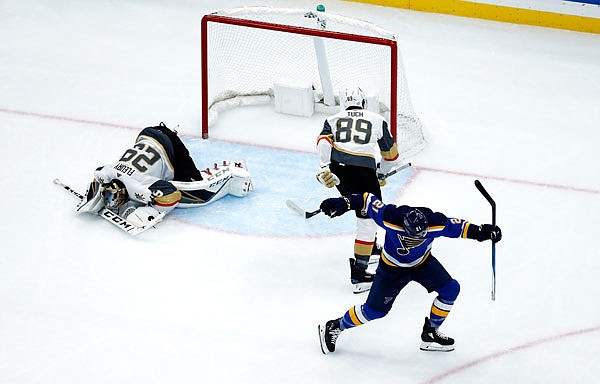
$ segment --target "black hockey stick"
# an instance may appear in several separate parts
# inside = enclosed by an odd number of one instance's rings
[[[60,179],[56,178],[53,181],[53,183],[63,188],[71,194],[81,200],[85,197],[67,185],[63,183],[62,182]]]
[[[291,200],[286,200],[286,205],[291,209],[300,215],[307,219],[312,217],[322,212],[320,208],[314,211],[307,211],[303,209],[294,202]]]
[[[411,167],[412,164],[409,162],[399,167],[394,169],[387,173],[388,174],[378,176],[378,180],[384,180],[393,175],[409,167]]]
[[[322,212],[321,209],[319,209],[312,211],[307,211],[291,200],[287,200],[286,205],[291,209],[296,212],[301,216],[308,219]],[[380,177],[378,175],[378,180],[383,180],[390,176],[391,176],[413,165],[409,162],[400,166],[396,168],[384,175]]]
[[[479,180],[474,181],[476,187],[484,197],[488,201],[491,206],[492,210],[492,224],[495,229],[496,223],[496,204],[490,195],[483,186]],[[495,250],[495,243],[496,242],[492,241],[492,261],[491,259],[492,267],[492,288],[491,297],[492,301],[495,301],[496,287],[496,273]]]

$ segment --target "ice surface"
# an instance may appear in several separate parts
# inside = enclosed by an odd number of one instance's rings
[[[414,106],[426,126],[427,149],[413,159],[415,172],[384,191],[386,201],[422,205],[481,224],[490,220],[490,208],[472,184],[478,177],[498,202],[498,220],[505,237],[497,247],[497,299],[491,302],[490,245],[459,239],[436,239],[434,253],[461,284],[461,293],[442,331],[458,340],[454,353],[434,354],[418,351],[420,328],[434,297],[416,284],[405,288],[388,317],[341,334],[336,353],[324,357],[319,350],[316,325],[364,301],[365,296],[351,294],[347,261],[352,252],[352,221],[318,216],[307,222],[285,209],[285,199],[294,198],[310,206],[327,192],[313,181],[317,160],[313,145],[324,115],[303,119],[274,113],[269,107],[250,107],[222,114],[208,141],[200,142],[200,17],[218,6],[267,5],[315,8],[316,3],[304,1],[267,1],[256,4],[234,1],[66,1],[20,0],[0,5],[0,130],[3,146],[0,159],[5,166],[0,203],[2,244],[0,259],[0,383],[376,383],[595,383],[600,353],[599,288],[600,168],[600,36],[386,8],[341,1],[326,2],[327,10],[372,21],[397,33],[405,64]],[[211,207],[170,215],[158,228],[132,239],[98,218],[74,215],[74,199],[51,183],[55,176],[82,190],[98,165],[114,161],[142,127],[162,122],[178,127],[195,158],[203,167],[227,158],[245,157],[255,177],[255,191],[245,199],[228,198]]]

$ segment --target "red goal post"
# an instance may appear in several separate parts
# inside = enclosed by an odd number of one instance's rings
[[[366,21],[328,13],[297,9],[265,7],[245,7],[220,10],[204,16],[201,23],[202,109],[202,138],[208,138],[210,126],[214,124],[219,111],[246,104],[265,103],[273,101],[273,84],[278,78],[289,77],[305,80],[311,83],[315,94],[315,111],[335,113],[339,110],[339,93],[344,86],[357,85],[374,95],[377,105],[370,107],[388,118],[392,135],[397,139],[401,157],[407,157],[420,151],[425,145],[421,122],[414,112],[410,100],[404,69],[395,36],[390,32]]]

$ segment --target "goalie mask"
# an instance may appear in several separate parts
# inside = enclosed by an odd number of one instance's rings
[[[424,238],[428,231],[428,221],[424,214],[418,209],[415,208],[410,211],[404,215],[403,221],[405,230],[411,237],[418,238]]]
[[[342,104],[345,110],[351,107],[356,107],[364,109],[367,107],[366,99],[364,94],[360,87],[345,88],[342,98]]]
[[[116,179],[112,179],[109,183],[102,185],[102,197],[105,207],[112,210],[117,210],[127,202],[129,198],[127,190],[124,184],[120,181]]]

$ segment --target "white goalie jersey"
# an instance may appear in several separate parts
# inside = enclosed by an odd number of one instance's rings
[[[160,183],[161,180],[168,182],[174,178],[174,169],[162,146],[151,138],[140,136],[133,147],[126,150],[119,160],[115,163],[106,165],[97,169],[94,174],[95,179],[102,185],[116,179],[124,184],[131,200],[144,204],[156,203],[160,206],[167,208],[177,203],[179,196],[174,196],[170,199],[163,198],[174,192],[167,184]],[[160,193],[162,198],[155,201]]]
[[[108,210],[138,227],[146,227],[150,222],[154,222],[176,207],[186,208],[204,206],[229,194],[242,198],[253,188],[251,178],[244,161],[233,162],[225,161],[199,172],[203,180],[186,182],[173,180],[174,170],[162,146],[151,138],[140,136],[133,147],[128,149],[117,162],[100,167],[94,173],[94,179],[86,193],[87,198],[83,199],[77,207],[78,212],[100,213]],[[105,186],[116,181],[120,182],[126,191],[127,201],[113,208],[108,205]]]
[[[177,206],[186,207],[196,207],[205,205],[217,200],[228,194],[243,198],[252,188],[252,182],[244,161],[233,162],[224,161],[202,171],[198,170],[186,147],[174,131],[170,130],[163,122],[156,126],[144,128],[137,137],[134,145],[126,150],[117,162],[97,168],[94,173],[94,178],[77,207],[77,213],[87,212],[97,214],[118,225],[122,225],[128,233],[140,233],[161,220],[169,212]],[[129,230],[132,225],[136,230]]]

